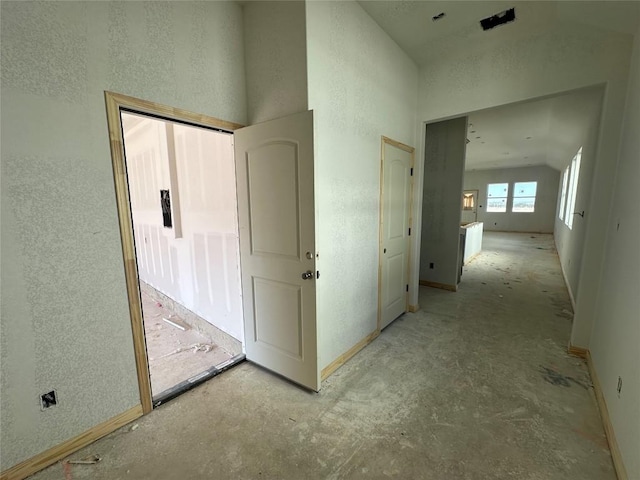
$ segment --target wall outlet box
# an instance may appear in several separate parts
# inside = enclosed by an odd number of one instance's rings
[[[45,393],[40,396],[40,402],[41,410],[43,410],[51,407],[57,405],[58,399],[56,391],[52,389],[52,391]]]

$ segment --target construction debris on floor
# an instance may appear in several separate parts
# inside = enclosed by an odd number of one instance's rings
[[[214,343],[202,334],[189,326],[186,322],[167,307],[144,291],[142,291],[142,304],[147,350],[150,372],[152,392],[154,397],[176,385],[212,367],[227,361],[233,355]]]
[[[141,428],[130,432],[124,427],[78,453],[79,458],[98,450],[104,459],[89,469],[78,469],[73,480],[154,479],[332,479],[387,478],[433,480],[616,480],[616,476],[585,362],[566,353],[572,320],[566,313],[571,307],[551,235],[510,234],[485,232],[483,253],[466,268],[458,293],[424,287],[420,288],[420,311],[403,315],[382,332],[379,337],[323,382],[321,393],[311,393],[246,361],[135,421]],[[60,480],[60,467],[55,465],[34,476],[33,480]],[[212,354],[183,353],[198,358]]]

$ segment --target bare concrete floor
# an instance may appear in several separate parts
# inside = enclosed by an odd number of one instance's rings
[[[142,305],[144,320],[146,345],[149,364],[152,393],[155,396],[185,380],[225,361],[232,357],[231,354],[194,329],[181,330],[165,322],[163,318],[169,318],[175,313],[143,291],[142,296]]]
[[[404,315],[323,384],[320,394],[308,393],[282,379],[246,362],[163,406],[136,422],[138,428],[125,427],[72,456],[79,459],[96,452],[104,459],[94,466],[73,466],[72,479],[296,479],[384,478],[423,479],[615,480],[615,476],[585,363],[566,354],[571,322],[570,305],[550,235],[486,234],[485,251],[466,268],[458,293],[421,288],[420,312]],[[64,479],[62,467],[59,463],[33,477],[38,480]]]

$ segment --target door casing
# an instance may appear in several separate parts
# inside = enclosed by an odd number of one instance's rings
[[[143,415],[151,412],[153,407],[141,303],[141,298],[135,250],[126,168],[120,111],[124,110],[189,124],[232,132],[244,126],[212,117],[116,93],[105,91],[105,99],[117,206],[119,221],[128,298],[140,399]]]
[[[415,148],[394,140],[382,135],[381,140],[380,184],[380,188],[379,237],[379,251],[378,274],[378,302],[377,331],[379,332],[382,327],[382,296],[383,280],[382,276],[383,248],[383,222],[384,178],[385,152],[385,145],[390,145],[410,153],[411,157],[411,169],[415,168]],[[407,263],[407,275],[409,286],[409,290],[406,295],[406,302],[405,311],[415,311],[409,304],[409,292],[411,291],[412,269],[412,264],[411,245],[414,235],[409,235],[407,242],[407,250],[408,254]],[[409,203],[409,227],[412,228],[412,234],[416,234],[413,231],[413,213],[414,209],[413,200],[414,178],[413,174],[410,178],[409,198],[407,200]]]

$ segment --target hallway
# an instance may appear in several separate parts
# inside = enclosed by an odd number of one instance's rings
[[[72,479],[255,479],[297,479],[381,478],[426,479],[615,480],[615,475],[585,362],[566,353],[571,325],[571,307],[551,235],[486,233],[482,253],[465,268],[458,293],[421,287],[419,313],[409,313],[394,322],[377,339],[324,382],[320,394],[308,392],[247,362],[187,393],[135,422],[138,428],[125,427],[71,456],[77,459],[96,453],[103,458],[97,465],[71,465]],[[42,480],[65,479],[62,465],[56,464],[31,478]]]

